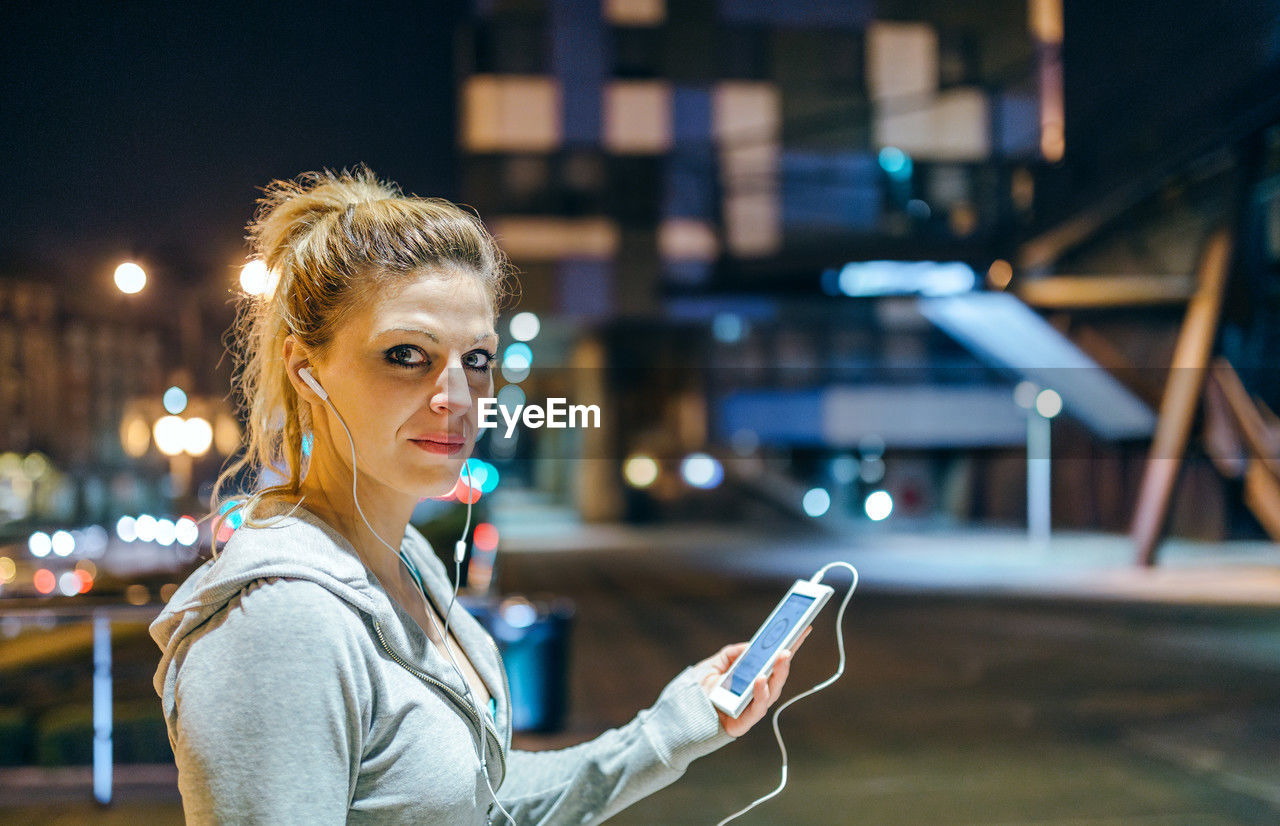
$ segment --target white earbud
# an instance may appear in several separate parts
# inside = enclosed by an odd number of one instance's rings
[[[328,394],[314,377],[309,367],[303,367],[298,372],[299,377],[323,400],[328,400]]]

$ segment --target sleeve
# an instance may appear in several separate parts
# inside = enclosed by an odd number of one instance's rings
[[[519,824],[547,826],[600,823],[635,802],[679,779],[691,762],[735,739],[722,730],[718,715],[690,667],[668,684],[654,705],[620,728],[610,730],[591,741],[562,750],[537,752],[512,751],[509,756],[506,778],[497,796]]]
[[[302,824],[345,823],[361,755],[368,694],[353,675],[365,673],[357,667],[360,650],[347,630],[358,619],[346,606],[318,585],[302,581],[281,580],[251,585],[194,634],[178,671],[174,749],[187,824],[241,823]]]

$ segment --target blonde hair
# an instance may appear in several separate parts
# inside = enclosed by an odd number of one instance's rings
[[[232,392],[238,391],[247,430],[243,452],[218,475],[211,500],[215,538],[223,520],[236,511],[250,524],[260,503],[297,496],[305,472],[303,442],[311,430],[309,411],[290,382],[283,357],[284,340],[291,335],[312,354],[323,355],[343,321],[355,310],[387,288],[425,270],[478,277],[487,290],[495,316],[509,293],[510,265],[478,217],[445,200],[405,196],[395,184],[379,180],[366,166],[354,170],[309,172],[293,180],[270,183],[248,228],[253,254],[265,264],[270,277],[267,291],[242,303],[228,343],[236,359]],[[284,480],[251,493],[226,490],[246,468],[256,480],[267,469]]]

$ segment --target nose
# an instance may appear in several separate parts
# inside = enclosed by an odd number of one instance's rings
[[[436,379],[436,385],[430,403],[434,411],[455,416],[461,415],[472,407],[472,398],[466,371],[457,355],[452,355]]]

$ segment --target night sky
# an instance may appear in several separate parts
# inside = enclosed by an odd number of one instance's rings
[[[0,201],[0,277],[95,275],[126,257],[135,257],[189,278],[234,265],[243,255],[243,229],[261,185],[311,169],[364,163],[416,194],[456,197],[454,34],[467,0],[277,3],[121,1],[4,2],[0,2],[0,146],[3,150],[3,194]],[[1067,213],[1096,198],[1168,147],[1184,144],[1200,120],[1225,120],[1222,111],[1200,111],[1280,58],[1280,16],[1273,0],[1202,4],[1185,0],[1134,0],[1118,18],[1114,0],[1067,3],[1066,77],[1070,197],[1055,199]]]
[[[453,195],[454,33],[461,2],[340,3],[329,0],[301,4],[147,2],[0,3],[0,29],[6,42],[0,58],[0,120],[3,124],[4,183],[0,214],[0,275],[65,275],[67,269],[111,265],[121,255],[148,257],[191,278],[242,255],[243,226],[264,183],[312,169],[364,163],[419,195]]]

